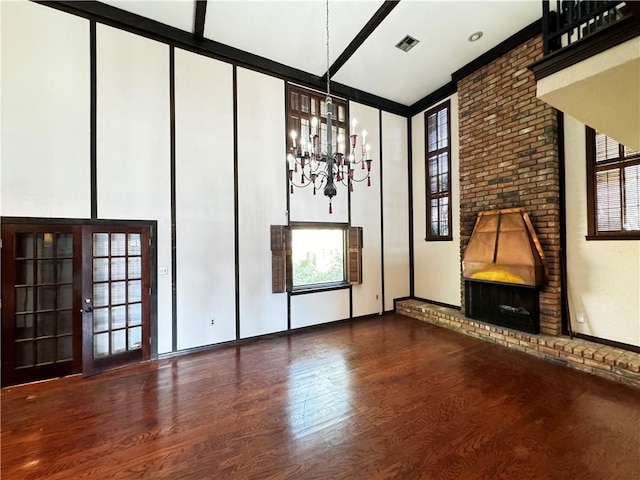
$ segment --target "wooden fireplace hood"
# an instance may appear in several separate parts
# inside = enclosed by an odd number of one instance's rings
[[[513,284],[535,287],[542,286],[546,280],[546,264],[540,243],[531,223],[529,216],[523,208],[504,209],[480,212],[477,219],[472,235],[466,248],[463,259],[463,275],[465,279]]]

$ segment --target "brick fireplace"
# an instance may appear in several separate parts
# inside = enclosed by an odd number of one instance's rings
[[[560,262],[560,200],[559,195],[560,175],[557,142],[557,117],[554,109],[536,98],[536,81],[527,67],[542,56],[542,42],[540,36],[530,40],[458,82],[459,110],[460,164],[461,258],[463,255],[480,211],[524,206],[529,214],[545,254],[548,267],[548,281],[539,294],[540,332],[558,336],[561,332]],[[461,305],[465,305],[465,286],[461,285]]]

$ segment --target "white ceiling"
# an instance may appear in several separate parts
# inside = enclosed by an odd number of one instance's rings
[[[451,80],[451,74],[534,21],[541,17],[541,0],[483,1],[444,1],[402,0],[338,72],[332,72],[332,79],[348,86],[406,105],[411,105]],[[282,1],[208,0],[203,37],[320,76],[326,72],[325,2],[321,0]],[[334,62],[384,2],[380,1],[330,0],[330,63]],[[131,1],[109,0],[104,2],[113,6],[192,33],[194,29],[195,0]],[[421,41],[408,54],[394,47],[407,33]],[[466,39],[477,30],[484,33],[479,41],[472,43]]]

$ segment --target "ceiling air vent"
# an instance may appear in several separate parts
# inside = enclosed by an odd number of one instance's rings
[[[395,45],[396,47],[405,52],[407,52],[420,42],[418,40],[414,38],[409,35],[406,35],[402,40]]]

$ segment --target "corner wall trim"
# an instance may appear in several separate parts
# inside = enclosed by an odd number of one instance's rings
[[[177,318],[177,233],[176,222],[177,218],[176,205],[176,131],[175,127],[176,123],[175,92],[175,47],[169,46],[169,83],[170,105],[170,187],[171,217],[171,281],[172,287],[171,291],[172,299],[172,351],[177,351],[177,335],[178,331]]]

